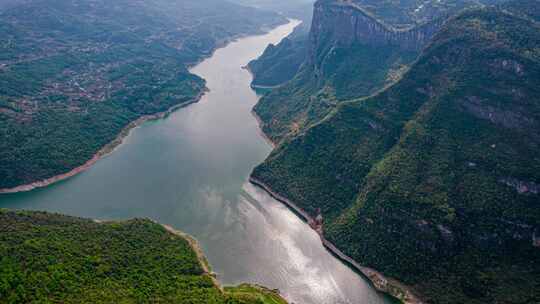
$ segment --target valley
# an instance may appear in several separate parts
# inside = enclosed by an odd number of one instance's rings
[[[9,0],[0,4],[0,153],[0,303],[51,303],[201,303],[256,304],[276,303],[383,304],[398,303],[421,304],[486,303],[528,304],[540,301],[540,0],[316,0],[277,1],[259,0],[54,0]]]
[[[15,5],[9,5],[0,11],[0,33],[3,37],[0,52],[0,133],[3,139],[0,144],[0,191],[9,192],[32,189],[73,174],[92,163],[118,142],[119,135],[137,121],[197,101],[206,89],[204,80],[190,73],[188,68],[212,54],[215,49],[241,36],[261,33],[265,30],[287,22],[285,18],[269,11],[262,11],[217,0],[193,1],[185,0],[177,2],[166,0],[140,1],[84,1],[80,3],[68,1],[56,1],[52,4],[42,0],[34,0]]]
[[[39,210],[107,221],[147,218],[185,232],[197,239],[220,283],[226,286],[253,283],[279,290],[281,295],[291,303],[392,303],[392,299],[374,289],[369,282],[326,251],[317,234],[291,211],[263,191],[248,183],[248,177],[253,168],[264,160],[272,148],[262,137],[256,120],[250,112],[259,98],[250,87],[251,74],[242,67],[260,55],[269,43],[276,44],[292,31],[298,20],[276,28],[265,35],[242,38],[218,50],[209,58],[190,69],[190,73],[205,79],[209,91],[197,102],[172,113],[164,119],[149,121],[132,130],[119,147],[80,174],[47,187],[0,196],[0,208],[20,210]]]

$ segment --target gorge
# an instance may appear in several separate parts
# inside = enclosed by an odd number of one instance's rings
[[[380,294],[365,280],[324,249],[317,234],[285,207],[262,191],[249,184],[247,178],[254,166],[261,162],[271,149],[259,133],[256,120],[250,112],[258,98],[249,86],[251,75],[241,68],[261,53],[268,43],[277,43],[299,23],[294,21],[263,36],[243,38],[215,52],[213,56],[193,68],[191,72],[204,78],[209,89],[199,102],[172,113],[166,119],[148,122],[135,129],[115,151],[81,174],[48,187],[22,193],[0,195],[0,208],[42,210],[105,220],[127,219],[137,217],[149,218],[187,232],[200,242],[219,281],[226,285],[248,282],[261,284],[270,288],[278,288],[285,299],[295,303],[390,303],[391,300]]]
[[[172,296],[167,302],[250,304],[283,303],[278,293],[290,303],[342,303],[519,304],[540,303],[540,0],[317,0],[310,10],[310,0],[135,0],[56,0],[11,0],[0,5],[0,99],[0,300],[9,293],[8,303],[30,302],[34,299],[64,301],[46,292],[82,289],[94,300],[101,284],[104,303],[112,302],[116,283],[125,298],[147,303]],[[79,272],[88,285],[72,285]],[[190,235],[196,237],[209,260],[209,264]],[[77,302],[70,292],[65,302]],[[142,259],[155,269],[144,268]]]

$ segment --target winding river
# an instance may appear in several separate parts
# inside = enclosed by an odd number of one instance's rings
[[[252,282],[278,289],[292,303],[388,303],[388,299],[374,290],[363,278],[335,258],[324,249],[317,234],[288,209],[265,193],[247,182],[250,171],[268,155],[271,149],[261,135],[255,119],[250,112],[259,97],[250,89],[251,75],[241,67],[259,55],[269,43],[276,43],[289,34],[297,23],[292,22],[263,35],[244,38],[216,51],[214,55],[193,68],[192,72],[206,79],[210,91],[197,103],[177,111],[165,119],[148,122],[133,130],[120,147],[88,170],[72,178],[44,188],[24,193],[0,195],[0,208],[43,210],[99,219],[124,219],[136,217],[150,218],[189,233],[198,239],[220,281],[225,284]]]

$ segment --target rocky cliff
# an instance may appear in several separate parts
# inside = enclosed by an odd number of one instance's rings
[[[337,102],[320,91],[306,102],[297,97],[301,89],[293,90],[296,102],[269,119],[268,129],[281,131],[285,138],[264,164],[255,169],[253,177],[271,188],[274,193],[289,200],[310,215],[323,214],[324,220],[323,235],[339,249],[359,263],[376,269],[416,289],[427,303],[539,303],[538,287],[540,258],[539,157],[540,135],[540,31],[538,23],[522,15],[492,8],[468,11],[445,22],[408,71],[394,84],[373,96]],[[323,104],[328,110],[324,118],[304,125],[302,130],[294,132],[294,128]],[[288,129],[278,129],[278,120],[296,111],[300,113]],[[531,12],[540,11],[540,0],[518,1]],[[354,43],[345,51],[362,54]],[[323,75],[328,65],[325,59],[322,65]],[[336,56],[335,62],[349,57]],[[281,101],[288,100],[282,90]]]
[[[414,25],[404,29],[399,29],[384,22],[355,2],[347,0],[334,0],[330,1],[319,1],[315,3],[313,20],[310,33],[308,63],[314,76],[318,79],[319,84],[328,84],[328,79],[337,78],[332,74],[347,74],[351,76],[360,74],[361,77],[350,77],[346,79],[339,77],[329,84],[335,87],[338,98],[348,98],[371,94],[389,81],[388,72],[393,69],[399,69],[399,65],[410,63],[425,46],[440,28],[446,19],[443,13],[435,14],[430,21],[420,25]],[[361,63],[356,61],[362,57],[367,58],[373,62]],[[362,51],[358,52],[359,47],[367,54],[363,56]],[[369,72],[361,76],[363,70]],[[340,70],[336,73],[336,66]],[[335,59],[336,53],[339,58]]]
[[[325,116],[338,104],[347,99],[366,96],[374,93],[398,79],[445,20],[435,18],[425,24],[404,29],[398,29],[385,23],[355,3],[348,1],[335,0],[327,1],[320,0],[315,3],[312,23],[308,41],[306,60],[297,74],[290,82],[266,95],[254,109],[263,123],[263,129],[276,143],[289,135],[294,135]]]
[[[407,29],[398,29],[385,23],[354,2],[345,0],[335,0],[333,1],[319,1],[315,4],[310,43],[313,56],[320,57],[321,46],[331,44],[343,47],[349,47],[356,43],[364,44],[374,46],[397,46],[404,50],[417,51],[421,50],[430,39],[440,28],[445,18],[434,18],[434,20],[421,25],[411,27]]]

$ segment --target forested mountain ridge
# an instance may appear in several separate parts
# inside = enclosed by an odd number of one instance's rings
[[[412,0],[390,1],[366,0],[321,0],[320,3],[334,3],[339,2],[353,6],[374,18],[380,22],[395,30],[406,30],[422,24],[430,22],[443,16],[451,16],[466,8],[499,4],[507,0],[438,0]]]
[[[421,49],[424,45],[417,40],[427,41],[443,20],[465,8],[500,3],[505,0],[484,0],[480,1],[464,0],[437,1],[423,0],[395,1],[376,1],[366,0],[344,1],[329,0],[325,1],[317,1],[316,8],[322,11],[315,13],[318,18],[322,16],[321,12],[329,12],[328,7],[333,7],[337,9],[341,9],[344,15],[359,15],[369,19],[369,26],[358,24],[358,20],[351,19],[350,25],[344,22],[350,18],[331,16],[331,20],[341,20],[342,37],[359,39],[354,35],[346,36],[347,30],[351,24],[361,29],[377,29],[384,31],[389,37],[383,37],[386,35],[365,35],[361,38],[373,38],[380,41],[387,38],[393,38],[394,42],[406,44],[414,49]],[[277,46],[272,46],[258,59],[253,61],[250,67],[255,76],[253,83],[254,87],[270,87],[281,85],[293,78],[291,71],[296,70],[305,61],[307,54],[306,50],[309,45],[307,30],[311,27],[311,17],[309,18],[299,18],[305,22],[300,29]],[[401,65],[408,63],[406,59],[404,62],[395,61],[395,68],[399,69]],[[315,21],[314,27],[321,27],[324,21]],[[403,40],[404,36],[409,36],[409,41]],[[246,0],[246,3],[259,2]],[[354,11],[361,14],[353,14]]]
[[[302,67],[292,80],[264,96],[255,108],[255,113],[261,118],[263,131],[274,141],[278,142],[289,135],[293,136],[307,127],[321,119],[342,101],[372,94],[395,82],[415,59],[448,17],[464,8],[481,7],[487,4],[500,1],[371,1],[320,0],[315,3],[314,14],[308,41],[308,53]],[[395,14],[402,15],[407,21],[396,22]],[[258,81],[255,85],[264,86],[264,82]],[[287,64],[278,60],[275,65]],[[264,55],[260,60],[265,61]]]
[[[287,12],[287,15],[301,21],[301,22],[289,36],[285,38],[279,43],[275,45],[269,45],[261,56],[247,64],[253,76],[252,86],[255,88],[270,88],[282,85],[290,80],[295,76],[307,57],[308,49],[308,42],[313,13],[313,4],[314,0],[308,0],[304,3],[294,5],[295,9]]]
[[[241,6],[220,0],[189,1],[157,0],[146,1],[58,0],[26,0],[11,2],[0,10],[0,135],[0,189],[9,188],[46,179],[69,171],[84,164],[106,145],[117,138],[121,131],[140,117],[166,111],[172,107],[195,101],[204,90],[204,81],[188,72],[187,67],[211,54],[215,48],[240,35],[259,33],[262,29],[286,22],[285,18],[274,13]]]
[[[254,170],[252,177],[267,185],[277,194],[288,199],[313,216],[323,214],[323,235],[341,250],[360,264],[371,267],[412,287],[427,303],[535,303],[539,301],[540,255],[540,160],[537,155],[540,149],[540,25],[534,21],[536,12],[540,11],[540,1],[522,0],[502,5],[502,9],[490,8],[468,10],[447,21],[408,70],[395,84],[372,96],[336,102],[327,95],[312,96],[306,104],[296,99],[282,106],[284,116],[296,114],[298,110],[309,112],[326,103],[323,119],[314,119],[296,133],[278,133],[278,146],[265,162]],[[269,115],[262,120],[279,125],[281,117]],[[279,88],[283,100],[292,96]],[[293,88],[298,77],[285,86]],[[300,85],[296,90],[308,90]]]
[[[259,304],[287,304],[276,292],[257,286],[243,284],[237,287],[220,287],[216,282],[196,241],[182,233],[147,220],[138,219],[122,222],[102,222],[42,212],[0,210],[0,302],[5,303],[188,303]]]
[[[284,38],[278,45],[269,45],[258,59],[252,61],[247,65],[253,76],[252,87],[257,88],[273,88],[284,84],[294,78],[307,58],[308,50],[309,26],[305,20],[300,25],[296,27],[292,34]]]
[[[397,29],[360,6],[356,2],[334,0],[315,2],[314,14],[307,46],[305,61],[297,75],[288,83],[264,96],[255,108],[255,112],[261,118],[263,130],[274,141],[279,141],[288,135],[293,135],[321,119],[339,103],[350,98],[372,94],[395,80],[416,57],[422,48],[444,20],[441,16],[443,12],[433,13],[433,21],[404,29]]]

